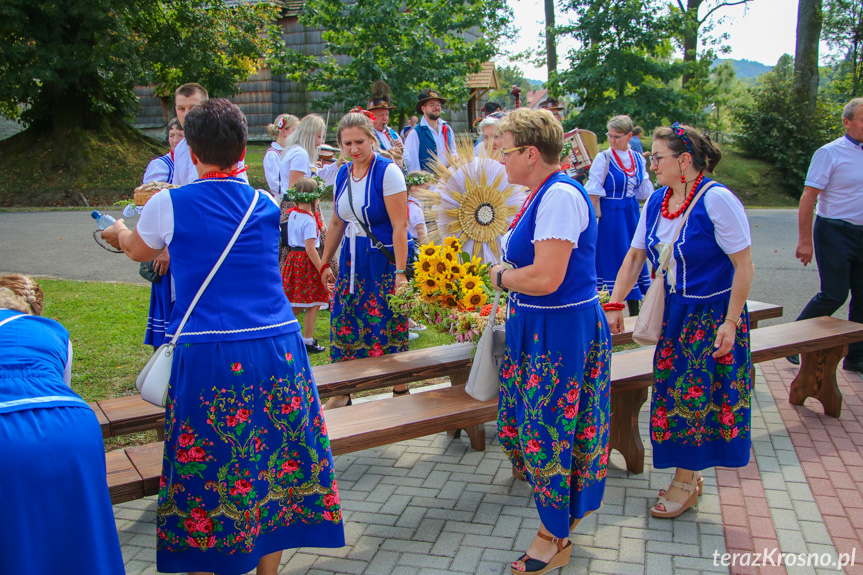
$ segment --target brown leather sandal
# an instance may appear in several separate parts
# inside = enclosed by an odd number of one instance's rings
[[[570,561],[572,545],[568,539],[565,544],[561,539],[539,532],[537,536],[556,545],[558,550],[557,552],[547,563],[530,557],[526,554],[522,555],[519,559],[511,564],[511,572],[515,575],[520,575],[524,573],[535,575],[541,575],[551,570],[566,566]]]

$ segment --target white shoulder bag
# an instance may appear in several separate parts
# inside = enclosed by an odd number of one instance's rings
[[[717,182],[711,181],[700,190],[687,209],[678,226],[674,237],[663,259],[645,296],[633,330],[632,338],[634,342],[644,346],[657,344],[660,339],[664,317],[665,299],[665,278],[670,260],[673,255],[674,246],[690,213],[703,194]]]
[[[203,293],[227,256],[252,213],[260,195],[259,191],[255,189],[255,195],[251,204],[225,249],[198,291],[186,312],[174,336],[171,341],[160,346],[136,378],[136,387],[144,400],[160,407],[165,407],[169,384],[174,350],[178,340],[192,312]]]
[[[501,294],[501,290],[497,290],[494,302],[488,322],[475,350],[471,368],[465,390],[467,394],[480,401],[487,401],[499,396],[499,373],[506,346],[505,325],[496,324],[496,315]]]

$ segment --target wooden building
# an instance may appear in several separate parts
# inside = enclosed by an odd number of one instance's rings
[[[273,76],[268,69],[263,69],[239,85],[240,91],[230,99],[240,107],[247,117],[250,141],[269,142],[270,138],[266,128],[280,113],[288,113],[301,117],[310,113],[317,113],[326,119],[329,111],[328,140],[335,141],[334,129],[343,112],[340,106],[330,110],[313,108],[314,100],[321,97],[321,92],[306,91],[302,84],[288,80],[283,76]],[[277,23],[282,29],[282,36],[287,46],[306,55],[324,56],[324,46],[321,29],[310,29],[300,24],[298,19],[304,7],[304,0],[275,0],[282,8],[282,14]],[[467,81],[472,93],[467,108],[445,109],[443,116],[456,132],[469,131],[480,107],[486,102],[488,90],[498,88],[497,74],[493,62],[487,62],[480,73],[471,75]],[[161,101],[155,96],[153,87],[135,87],[135,94],[140,99],[134,125],[152,137],[163,139],[167,136],[164,129],[167,119]],[[339,64],[346,64],[350,61],[348,57],[338,55]]]

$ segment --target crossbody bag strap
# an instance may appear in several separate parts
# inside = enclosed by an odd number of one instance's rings
[[[251,215],[258,201],[260,194],[256,189],[252,202],[225,249],[198,291],[183,318],[178,328],[176,333],[170,343],[175,345],[183,330],[192,312],[201,296],[224,261]]]
[[[352,187],[349,180],[346,179],[346,192],[348,195],[350,208],[357,221],[371,241],[374,247],[381,251],[394,266],[395,264],[395,259],[393,254],[387,250],[384,246],[374,235],[367,225],[357,214],[354,207],[353,198]],[[351,178],[351,164],[348,167],[348,177]],[[368,179],[372,177],[371,171],[367,175]]]
[[[28,315],[29,314],[22,313],[22,314],[9,317],[4,320],[0,321],[0,326],[2,326],[12,321]]]
[[[664,272],[668,266],[674,249],[674,245],[679,237],[683,227],[691,212],[702,195],[717,182],[714,180],[705,185],[693,199],[693,200],[687,209],[679,224],[674,237],[670,244],[670,247],[659,269],[660,272]]]

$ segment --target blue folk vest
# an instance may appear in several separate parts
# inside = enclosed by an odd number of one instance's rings
[[[260,195],[252,214],[227,257],[198,302],[180,338],[180,343],[235,341],[263,338],[298,331],[299,326],[284,295],[278,264],[278,245],[280,210],[266,195]],[[172,337],[196,293],[229,242],[255,195],[255,190],[239,178],[199,180],[170,192],[175,217],[173,238],[169,246],[176,299],[167,329],[167,337]]]
[[[167,183],[173,183],[174,169],[174,161],[170,153],[165,155],[158,158],[157,159],[162,161],[168,167],[169,173],[167,180]]]
[[[630,197],[635,197],[635,192],[642,183],[645,160],[640,154],[633,153],[632,156],[636,170],[635,175],[631,177],[634,181],[634,185],[630,190],[627,185],[630,178],[614,159],[610,152],[606,154],[609,162],[609,168],[608,173],[603,183],[603,187],[606,193],[605,200],[620,200]],[[609,208],[615,209],[614,202],[609,202]],[[603,204],[603,209],[606,209],[606,204]]]
[[[87,407],[86,403],[62,380],[68,353],[69,333],[62,325],[53,320],[36,316],[25,315],[0,327],[0,414],[30,409],[63,406]],[[0,313],[0,321],[23,314],[16,311],[2,309]]]
[[[685,304],[711,303],[730,297],[731,288],[734,272],[733,264],[715,240],[715,227],[705,208],[705,198],[714,191],[711,189],[704,193],[693,208],[674,246],[674,256],[676,263],[676,280],[674,286],[666,285],[674,301]],[[647,235],[646,239],[647,253],[655,270],[660,265],[659,240],[656,236],[661,210],[661,205],[668,188],[663,187],[650,196],[645,206]],[[699,186],[699,190],[711,180],[704,178]]]
[[[579,236],[578,247],[571,251],[564,280],[556,291],[546,296],[531,296],[519,293],[511,292],[509,298],[510,308],[521,308],[527,311],[545,313],[562,310],[571,311],[598,304],[595,265],[597,233],[597,222],[591,203],[585,190],[580,184],[561,172],[556,172],[544,182],[535,195],[508,238],[504,248],[504,261],[518,268],[533,264],[535,257],[533,238],[535,234],[537,212],[544,195],[553,184],[559,183],[573,186],[581,196],[589,209],[589,222],[587,227]]]
[[[361,208],[357,205],[356,209],[360,211],[357,216],[362,219],[371,230],[375,237],[387,247],[392,247],[393,239],[393,228],[384,202],[383,191],[383,182],[386,169],[393,161],[375,154],[372,161],[366,181],[365,198],[365,205]],[[336,177],[334,204],[338,207],[340,198],[343,193],[350,193],[349,179],[352,167],[352,161],[341,167]]]
[[[435,156],[442,158],[442,155],[438,153],[436,138],[430,127],[423,125],[418,125],[415,129],[419,139],[419,155],[420,169],[425,171],[429,170]],[[440,120],[447,147],[447,151],[451,151],[454,145],[454,141],[451,130],[448,125]]]

